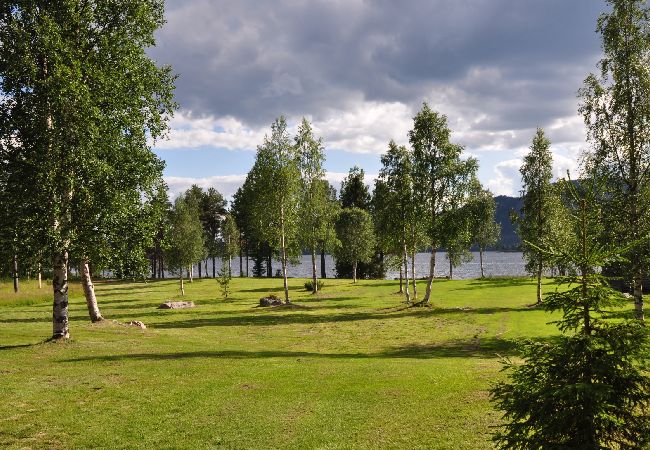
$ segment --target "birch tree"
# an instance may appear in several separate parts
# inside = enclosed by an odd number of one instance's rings
[[[356,283],[357,279],[357,267],[360,262],[369,262],[374,254],[375,242],[374,228],[370,214],[366,211],[356,207],[342,208],[339,214],[336,223],[336,231],[340,244],[335,253],[336,258],[348,263],[352,265],[352,274],[353,282]]]
[[[426,304],[430,303],[432,285],[435,274],[436,256],[437,248],[441,245],[442,219],[444,212],[450,209],[457,195],[464,193],[477,168],[476,160],[472,158],[461,160],[463,147],[450,141],[451,131],[448,126],[447,117],[432,110],[425,102],[422,108],[414,118],[413,128],[409,133],[409,140],[413,149],[416,195],[428,211],[423,219],[431,248],[430,266],[425,295],[422,302]]]
[[[599,17],[597,31],[601,34],[603,57],[599,64],[600,73],[588,75],[580,92],[581,102],[580,110],[583,115],[592,149],[588,168],[592,176],[610,179],[608,188],[609,198],[605,215],[611,227],[609,238],[635,243],[650,230],[649,223],[650,201],[645,193],[650,182],[650,7],[645,0],[607,0],[611,10]],[[637,318],[644,320],[643,294],[643,274],[647,272],[650,253],[647,246],[637,246],[626,255],[630,261],[627,265],[626,274],[631,283]]]
[[[331,205],[328,198],[329,190],[324,178],[325,174],[323,166],[325,160],[324,147],[321,139],[315,139],[310,123],[304,117],[294,140],[299,163],[301,179],[301,199],[299,207],[299,223],[300,239],[302,246],[310,251],[313,293],[317,293],[318,287],[317,279],[316,254],[323,242],[326,242],[333,225],[335,209]]]
[[[29,232],[51,252],[53,267],[53,339],[69,337],[68,314],[68,257],[78,238],[110,223],[110,214],[120,208],[113,204],[106,208],[101,200],[115,193],[141,192],[159,176],[162,165],[149,148],[148,141],[162,136],[166,128],[166,121],[175,106],[172,99],[173,77],[169,68],[158,68],[144,50],[154,44],[154,31],[164,23],[162,0],[136,0],[125,3],[109,0],[67,1],[60,2],[38,1],[7,1],[0,6],[0,112],[4,122],[1,140],[6,152],[14,156],[11,173],[16,176],[11,195],[29,204],[31,223]]]
[[[496,222],[496,203],[493,195],[490,190],[483,188],[478,180],[474,180],[472,184],[470,194],[470,208],[471,232],[472,244],[478,248],[479,252],[479,259],[481,278],[485,278],[484,269],[484,253],[487,247],[495,245],[499,240],[501,229],[500,224]]]
[[[268,242],[271,248],[279,249],[286,303],[290,302],[288,286],[287,269],[291,257],[300,253],[298,238],[298,206],[300,202],[300,179],[299,156],[295,146],[291,142],[285,118],[281,116],[272,124],[270,136],[265,136],[263,144],[258,147],[254,165],[249,174],[253,187],[253,205],[254,226],[262,240]]]
[[[205,255],[204,238],[203,228],[200,219],[200,211],[195,203],[181,196],[175,200],[170,217],[170,228],[167,243],[166,259],[168,269],[173,273],[178,274],[180,286],[181,295],[185,295],[183,271],[195,262],[201,259]]]

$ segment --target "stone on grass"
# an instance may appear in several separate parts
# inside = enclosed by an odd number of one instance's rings
[[[191,308],[195,307],[195,305],[193,301],[168,301],[164,303],[162,303],[159,307],[159,309],[174,309]]]
[[[264,307],[276,306],[280,306],[284,304],[282,300],[278,297],[274,295],[271,295],[267,297],[263,297],[260,299],[259,306]]]
[[[133,326],[138,327],[144,330],[145,329],[147,328],[145,324],[143,322],[139,321],[132,321],[125,324],[128,326]]]

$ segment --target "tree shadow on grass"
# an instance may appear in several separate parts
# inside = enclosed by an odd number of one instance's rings
[[[420,345],[412,345],[387,349],[376,353],[339,353],[273,350],[252,351],[242,350],[213,350],[185,352],[153,353],[122,354],[116,355],[95,355],[61,360],[61,362],[70,363],[100,361],[104,362],[113,361],[154,361],[181,360],[199,358],[250,359],[285,358],[291,359],[308,358],[343,359],[426,359],[449,358],[489,358],[493,359],[518,355],[518,348],[521,341],[503,339],[496,337],[486,337],[467,340],[454,340],[438,344]],[[557,338],[535,339],[539,342],[550,341]]]
[[[300,324],[348,322],[371,320],[387,320],[405,318],[410,318],[426,319],[451,315],[492,314],[511,312],[522,312],[535,311],[539,309],[526,307],[516,308],[509,307],[467,308],[422,308],[404,307],[394,310],[373,310],[375,311],[335,314],[313,313],[312,311],[322,309],[311,306],[304,306],[296,309],[276,308],[259,308],[228,312],[198,311],[194,309],[172,310],[157,310],[146,312],[107,314],[108,319],[148,317],[161,318],[168,314],[168,320],[161,322],[154,321],[146,325],[155,328],[187,328],[241,326],[266,326]],[[45,322],[51,321],[50,317],[31,318],[0,319],[0,323],[22,323]],[[70,315],[70,321],[85,321],[89,320],[87,315]],[[331,308],[324,305],[326,309],[343,309],[338,306]],[[210,317],[195,317],[205,315]]]

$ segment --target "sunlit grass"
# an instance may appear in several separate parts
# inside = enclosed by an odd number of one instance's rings
[[[96,282],[104,323],[90,324],[79,285],[73,283],[70,309],[71,341],[62,343],[44,343],[51,333],[51,293],[48,285],[42,292],[33,284],[23,283],[19,297],[37,302],[20,306],[8,282],[1,283],[0,293],[0,447],[19,448],[299,448],[491,448],[490,432],[501,416],[491,407],[487,393],[491,383],[501,377],[499,356],[516,355],[515,345],[523,338],[551,339],[556,333],[549,314],[529,306],[535,299],[535,283],[528,279],[435,281],[432,308],[405,308],[394,281],[327,280],[324,290],[316,297],[304,290],[304,279],[289,280],[295,308],[258,308],[260,296],[283,293],[280,279],[233,279],[233,296],[224,302],[216,280],[205,279],[186,284],[186,299],[195,301],[197,308],[184,310],[157,310],[164,300],[180,298],[176,279],[144,283]],[[147,330],[122,325],[134,319],[145,322]]]

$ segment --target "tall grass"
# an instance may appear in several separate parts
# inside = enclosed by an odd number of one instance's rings
[[[42,288],[39,289],[37,280],[20,280],[18,293],[13,292],[13,279],[0,279],[0,305],[17,306],[25,306],[53,302],[53,297],[51,280],[42,280]],[[82,288],[78,282],[69,282],[69,295],[75,297],[83,295]]]

